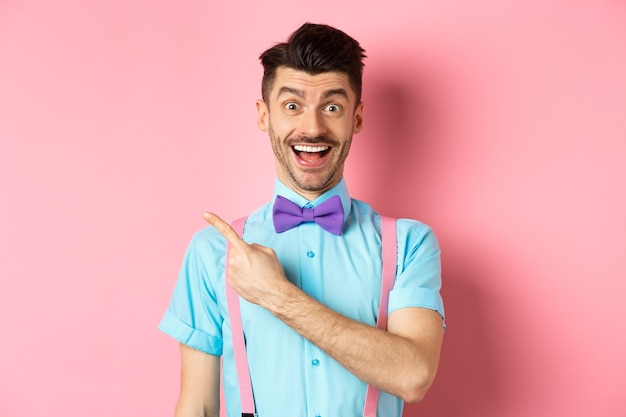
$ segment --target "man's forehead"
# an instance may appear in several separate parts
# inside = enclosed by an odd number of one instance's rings
[[[347,74],[335,71],[316,74],[311,74],[307,72],[287,67],[278,67],[272,90],[272,95],[276,97],[286,92],[294,93],[301,92],[297,95],[304,95],[314,93],[342,92],[341,90],[345,91],[347,97],[354,96],[354,92],[350,84]]]

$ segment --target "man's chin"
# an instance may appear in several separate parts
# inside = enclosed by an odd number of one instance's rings
[[[302,178],[302,177],[295,180],[294,183],[299,189],[308,193],[317,193],[321,194],[331,188],[339,182],[339,180],[332,177],[330,178]]]

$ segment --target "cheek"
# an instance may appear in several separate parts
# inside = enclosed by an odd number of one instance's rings
[[[353,134],[357,132],[357,125],[352,119],[349,123],[345,123],[343,124],[335,130],[335,132],[339,138],[342,138],[348,140]]]
[[[298,122],[293,118],[275,117],[277,118],[270,118],[269,124],[277,135],[279,137],[284,139],[290,136],[293,132],[297,130]]]

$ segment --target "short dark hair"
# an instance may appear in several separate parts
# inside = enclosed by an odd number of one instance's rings
[[[267,101],[275,79],[277,68],[282,66],[306,72],[313,75],[334,71],[345,73],[356,95],[356,103],[361,101],[362,86],[363,60],[366,56],[365,51],[357,41],[342,31],[327,25],[306,23],[292,33],[286,42],[277,44],[263,52],[259,57],[264,68],[264,73],[262,81],[262,98]]]

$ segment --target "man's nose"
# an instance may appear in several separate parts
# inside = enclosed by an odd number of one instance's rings
[[[325,135],[327,130],[323,116],[320,112],[313,110],[303,112],[301,119],[300,128],[301,133],[310,137],[316,137]]]

